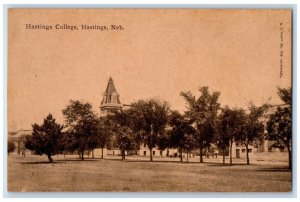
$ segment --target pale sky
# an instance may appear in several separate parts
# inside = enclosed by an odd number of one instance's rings
[[[291,87],[291,10],[234,10],[158,9],[154,10],[148,9],[56,9],[9,9],[8,32],[8,130],[25,129],[31,129],[31,123],[41,123],[48,113],[52,113],[59,123],[63,123],[62,111],[70,99],[83,100],[92,103],[95,112],[99,113],[100,102],[110,76],[112,76],[122,104],[129,104],[140,99],[155,98],[165,100],[170,104],[172,109],[185,110],[185,100],[179,95],[181,91],[191,91],[199,97],[198,87],[208,86],[210,90],[221,92],[220,101],[222,106],[228,105],[232,107],[246,107],[251,100],[258,106],[272,96],[271,103],[276,104],[280,102],[276,93],[276,86],[283,87]],[[77,30],[55,30],[55,24],[82,25],[105,25],[110,29],[110,25],[121,25],[125,29],[121,31]],[[36,30],[25,29],[27,23],[32,24],[53,25],[53,30]],[[280,58],[283,62],[282,69],[282,75],[280,79]],[[279,56],[282,49],[283,57]],[[283,47],[279,48],[282,41]]]

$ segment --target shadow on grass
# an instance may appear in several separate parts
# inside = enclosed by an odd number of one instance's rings
[[[206,163],[210,165],[207,166],[215,166],[216,167],[227,166],[225,167],[230,166],[228,167],[237,166],[250,166],[253,164],[248,165],[244,163],[234,163],[231,165],[228,163],[222,164],[224,163],[212,162],[208,162]]]
[[[166,163],[182,164],[189,165],[187,164],[196,165],[214,166],[230,166],[229,164],[225,164],[225,165],[221,163],[215,162],[202,162],[204,163],[196,162],[190,162],[182,161],[166,160],[157,160],[157,159],[152,161],[148,160],[144,160],[126,159],[122,161],[121,159],[107,159],[103,158],[105,159],[100,159],[98,160],[111,161],[127,162],[134,163],[163,163],[161,164]],[[244,164],[232,164],[235,165],[246,165]]]
[[[274,167],[270,168],[267,168],[257,169],[257,171],[268,172],[291,172],[291,170],[287,167]]]
[[[21,162],[21,164],[26,164],[24,165],[29,164],[51,164],[64,163],[62,162],[55,161],[51,163],[52,162],[46,161],[38,161],[34,162]]]
[[[82,160],[78,158],[79,159],[63,159],[53,160],[55,161],[51,163],[48,161],[37,161],[25,162],[21,162],[21,164],[55,164],[59,163],[74,162],[86,162],[84,161],[93,162],[97,162],[97,160],[95,159],[86,159]]]

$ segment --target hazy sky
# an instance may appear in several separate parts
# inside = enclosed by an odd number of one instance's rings
[[[8,34],[8,129],[31,129],[31,123],[41,123],[46,114],[51,113],[57,118],[58,122],[63,123],[62,110],[71,98],[92,102],[95,112],[99,113],[100,102],[110,76],[112,77],[123,104],[129,104],[140,99],[145,99],[154,97],[165,100],[171,105],[172,109],[185,110],[185,100],[179,95],[181,91],[191,91],[198,96],[198,88],[202,86],[209,86],[210,90],[221,92],[220,101],[222,106],[227,105],[234,107],[246,107],[250,100],[259,105],[272,96],[271,103],[281,103],[276,94],[276,86],[285,87],[291,87],[291,10],[202,10],[188,9],[184,10],[172,9],[153,10],[149,9],[80,9],[9,9]],[[109,30],[81,30],[81,24],[92,25],[106,25]],[[56,24],[78,25],[79,30],[69,30],[55,29]],[[26,24],[52,26],[52,30],[36,29],[26,29]],[[120,31],[110,30],[111,25],[120,25],[125,29]],[[280,79],[280,58],[283,62],[282,69],[282,75]],[[283,50],[283,57],[279,55]],[[279,48],[282,41],[283,47]]]

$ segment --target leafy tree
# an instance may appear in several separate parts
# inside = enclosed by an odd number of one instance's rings
[[[243,124],[245,119],[245,113],[243,109],[231,109],[227,106],[223,108],[221,113],[219,117],[219,122],[218,126],[219,130],[218,136],[219,136],[218,140],[219,140],[218,144],[223,150],[224,152],[227,142],[229,145],[230,165],[232,165],[232,146],[234,141],[238,136],[240,132],[241,134]],[[224,161],[224,155],[223,157],[223,163]]]
[[[62,133],[62,137],[61,144],[62,150],[64,151],[64,155],[67,151],[67,153],[71,153],[72,154],[77,150],[77,146],[75,137],[71,131],[66,131]]]
[[[184,136],[184,147],[183,147],[185,152],[187,153],[187,163],[188,161],[189,155],[193,149],[194,149],[196,144],[196,140],[195,140],[193,132],[189,133],[186,133]]]
[[[222,151],[223,160],[223,164],[225,164],[225,156],[226,152],[225,152],[229,145],[230,137],[227,132],[227,124],[224,123],[223,120],[225,114],[223,113],[221,113],[217,120],[216,127],[216,132],[213,140],[216,144],[218,148],[218,149]]]
[[[282,88],[278,88],[278,94],[281,99],[284,103],[284,105],[280,106],[278,106],[274,114],[271,114],[267,123],[267,129],[268,133],[266,138],[269,140],[274,141],[273,147],[283,147],[287,148],[288,152],[289,162],[289,167],[291,170],[292,166],[292,95],[291,88],[287,89]]]
[[[146,101],[142,100],[136,102],[131,105],[130,113],[133,120],[132,123],[133,123],[132,127],[134,130],[132,131],[139,131],[140,139],[144,143],[149,147],[150,151],[150,161],[153,161],[152,153],[152,149],[158,145],[159,137],[164,134],[168,119],[168,115],[169,107],[167,103],[158,101],[159,100],[151,99]]]
[[[109,122],[106,118],[100,118],[99,121],[98,128],[96,136],[96,140],[97,146],[99,146],[100,147],[102,152],[101,153],[101,159],[103,159],[103,151],[105,147],[107,145],[111,138],[112,134],[111,128]]]
[[[125,160],[125,152],[132,149],[133,148],[132,139],[132,132],[130,128],[125,126],[117,126],[116,130],[116,137],[117,145],[121,152],[122,160]]]
[[[125,152],[129,150],[136,149],[138,148],[139,140],[139,134],[136,130],[135,132],[135,124],[134,122],[135,120],[133,116],[134,115],[132,110],[123,110],[119,111],[115,111],[113,115],[109,115],[108,118],[108,124],[113,134],[113,138],[115,141],[115,145],[119,148],[121,152],[122,160],[125,160]]]
[[[163,133],[159,134],[157,144],[159,150],[163,150],[167,149],[167,150],[172,147],[171,136],[171,131],[168,131],[167,128],[165,133]]]
[[[268,107],[267,103],[259,107],[257,107],[251,103],[249,107],[249,114],[245,114],[245,119],[243,119],[242,127],[240,132],[235,139],[235,141],[245,145],[246,149],[247,166],[248,165],[250,164],[249,155],[249,145],[253,145],[255,142],[260,141],[262,140],[264,133],[264,126],[262,118],[263,118],[265,112],[268,108]]]
[[[203,152],[202,152],[205,147],[209,147],[212,142],[215,132],[215,127],[217,116],[218,111],[220,107],[218,101],[220,94],[219,92],[214,92],[210,93],[207,86],[199,88],[201,95],[197,99],[190,91],[186,92],[181,92],[180,96],[183,96],[186,101],[188,105],[187,107],[186,116],[190,118],[196,130],[194,135],[198,147],[200,151],[200,162],[203,163]]]
[[[44,120],[43,124],[41,125],[36,124],[36,123],[32,125],[33,131],[31,136],[26,136],[26,145],[25,143],[26,148],[32,150],[37,154],[42,155],[42,154],[46,154],[50,163],[54,162],[51,156],[52,156],[59,153],[61,150],[62,131],[63,127],[62,125],[56,123],[54,118],[53,118],[51,114],[49,114]]]
[[[194,132],[194,128],[190,125],[189,120],[188,120],[177,111],[173,111],[170,116],[169,120],[169,124],[172,128],[170,131],[170,143],[171,147],[176,147],[179,149],[180,155],[180,160],[182,163],[183,151],[186,150],[190,152],[194,147],[194,138],[191,136]]]
[[[96,138],[98,126],[99,122],[96,116],[92,110],[92,105],[89,103],[85,103],[77,100],[77,101],[70,100],[69,105],[62,111],[64,116],[65,120],[71,140],[67,140],[72,143],[72,147],[77,149],[80,153],[81,160],[84,160],[84,152],[89,149],[93,149],[98,145],[94,144]]]
[[[16,147],[13,141],[11,140],[9,140],[7,146],[7,151],[9,156],[9,153],[11,153],[15,151]]]

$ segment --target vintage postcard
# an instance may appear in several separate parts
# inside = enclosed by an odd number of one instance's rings
[[[7,184],[8,192],[292,192],[292,157],[293,151],[292,132],[292,9],[32,9],[10,8],[8,12],[8,22],[7,113]]]

